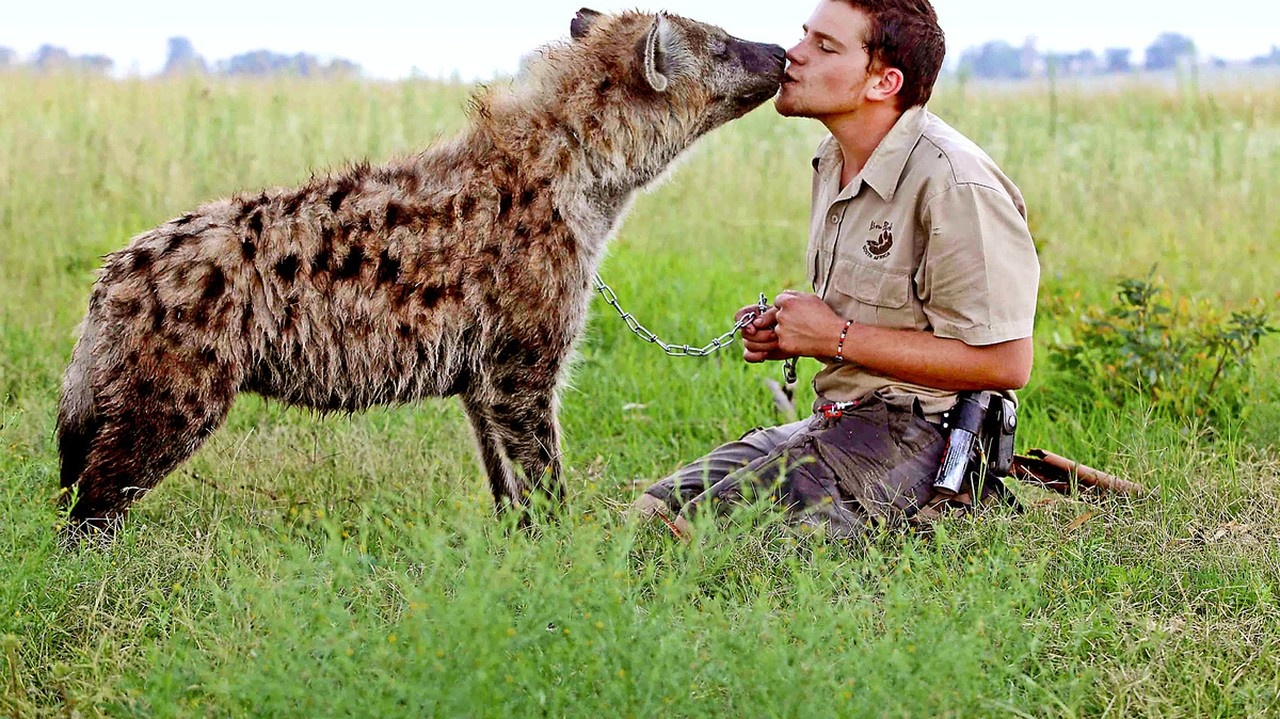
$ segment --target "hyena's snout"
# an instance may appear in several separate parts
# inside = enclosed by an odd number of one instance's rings
[[[735,39],[728,49],[739,67],[739,79],[735,100],[743,111],[750,110],[771,98],[777,93],[784,76],[786,60],[784,48],[773,44],[752,42]]]

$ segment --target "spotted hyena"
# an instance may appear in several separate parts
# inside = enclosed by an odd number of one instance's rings
[[[499,510],[541,493],[554,503],[561,499],[557,386],[587,314],[593,276],[609,238],[633,198],[699,136],[751,110],[775,94],[785,62],[782,48],[733,38],[718,28],[669,14],[622,13],[608,16],[584,9],[571,21],[570,40],[544,48],[512,86],[482,91],[474,100],[470,126],[451,142],[382,166],[357,165],[297,188],[275,189],[211,202],[134,238],[126,248],[106,256],[64,382],[58,421],[59,448],[73,531],[115,524],[131,504],[195,451],[223,422],[237,393],[246,391],[320,411],[351,411],[434,396],[461,396]]]

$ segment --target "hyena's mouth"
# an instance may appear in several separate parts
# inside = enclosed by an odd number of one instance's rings
[[[780,89],[780,85],[772,85],[740,98],[739,97],[738,103],[740,107],[748,110],[756,107],[774,97]]]

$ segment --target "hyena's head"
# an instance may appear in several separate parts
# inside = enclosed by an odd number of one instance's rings
[[[631,13],[610,17],[584,7],[570,25],[571,37],[589,50],[594,45],[608,48],[614,61],[609,69],[624,83],[634,86],[639,97],[648,96],[683,114],[700,116],[703,132],[743,115],[775,95],[784,76],[786,50],[776,45],[746,41],[729,35],[721,28],[667,13],[649,14]]]
[[[674,15],[631,12],[607,15],[583,8],[570,23],[570,42],[545,48],[527,67],[526,86],[537,91],[573,129],[598,170],[632,175],[616,179],[644,182],[658,173],[699,136],[750,111],[775,95],[785,72],[785,50],[779,46],[737,39],[720,28]]]

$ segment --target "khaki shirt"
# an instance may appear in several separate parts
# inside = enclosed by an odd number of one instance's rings
[[[920,330],[980,347],[1032,336],[1040,270],[1020,191],[979,147],[922,107],[907,109],[848,187],[839,187],[844,158],[839,145],[830,135],[819,147],[813,160],[812,211],[807,263],[814,291],[841,316],[861,324]],[[813,380],[819,400],[847,401],[871,393],[917,396],[927,417],[934,419],[954,403],[955,393],[903,382],[848,363],[827,365]],[[858,341],[855,327],[846,343]]]

